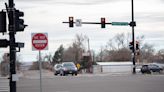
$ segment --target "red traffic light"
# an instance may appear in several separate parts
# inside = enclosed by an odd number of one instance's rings
[[[73,24],[74,22],[74,18],[73,17],[69,17],[69,27],[73,27],[74,25]]]
[[[106,24],[105,18],[101,18],[101,28],[105,28],[105,24]]]

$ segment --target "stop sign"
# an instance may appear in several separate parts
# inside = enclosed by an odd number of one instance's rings
[[[48,34],[46,33],[32,33],[32,50],[48,50]]]

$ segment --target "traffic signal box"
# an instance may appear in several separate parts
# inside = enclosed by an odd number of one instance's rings
[[[133,49],[134,45],[133,47],[133,42],[129,42],[129,49],[132,50],[133,50]]]
[[[69,27],[73,27],[74,25],[74,18],[73,17],[69,17]]]
[[[139,50],[139,43],[140,42],[136,41],[136,50]]]
[[[2,11],[0,13],[0,33],[2,33],[7,32],[6,25],[6,12]]]
[[[0,39],[0,48],[5,48],[9,46],[9,41],[6,39]]]
[[[7,32],[6,25],[6,12],[2,11],[0,13],[0,33],[4,33]],[[0,39],[0,48],[5,48],[9,46],[9,41],[6,39]]]
[[[17,10],[15,10],[15,31],[24,31],[24,30],[27,25],[24,24],[24,20],[20,17],[22,17],[24,16],[24,12]]]
[[[140,54],[140,50],[139,43],[140,42],[136,41],[136,54],[139,55]],[[129,49],[132,50],[133,50],[133,49],[134,45],[133,47],[133,42],[129,42]]]
[[[101,18],[101,28],[105,28],[105,22],[106,24],[105,18]]]
[[[140,50],[139,43],[140,42],[136,41],[136,54],[139,55],[140,55]]]

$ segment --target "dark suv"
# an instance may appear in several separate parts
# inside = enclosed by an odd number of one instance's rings
[[[141,69],[141,73],[144,73],[142,74],[146,73],[151,74],[152,72],[156,72],[160,73],[164,70],[157,65],[153,64],[148,64],[150,65],[142,65]]]

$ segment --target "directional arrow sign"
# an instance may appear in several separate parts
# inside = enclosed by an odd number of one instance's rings
[[[128,26],[130,24],[127,22],[112,22],[112,25],[115,26]]]

